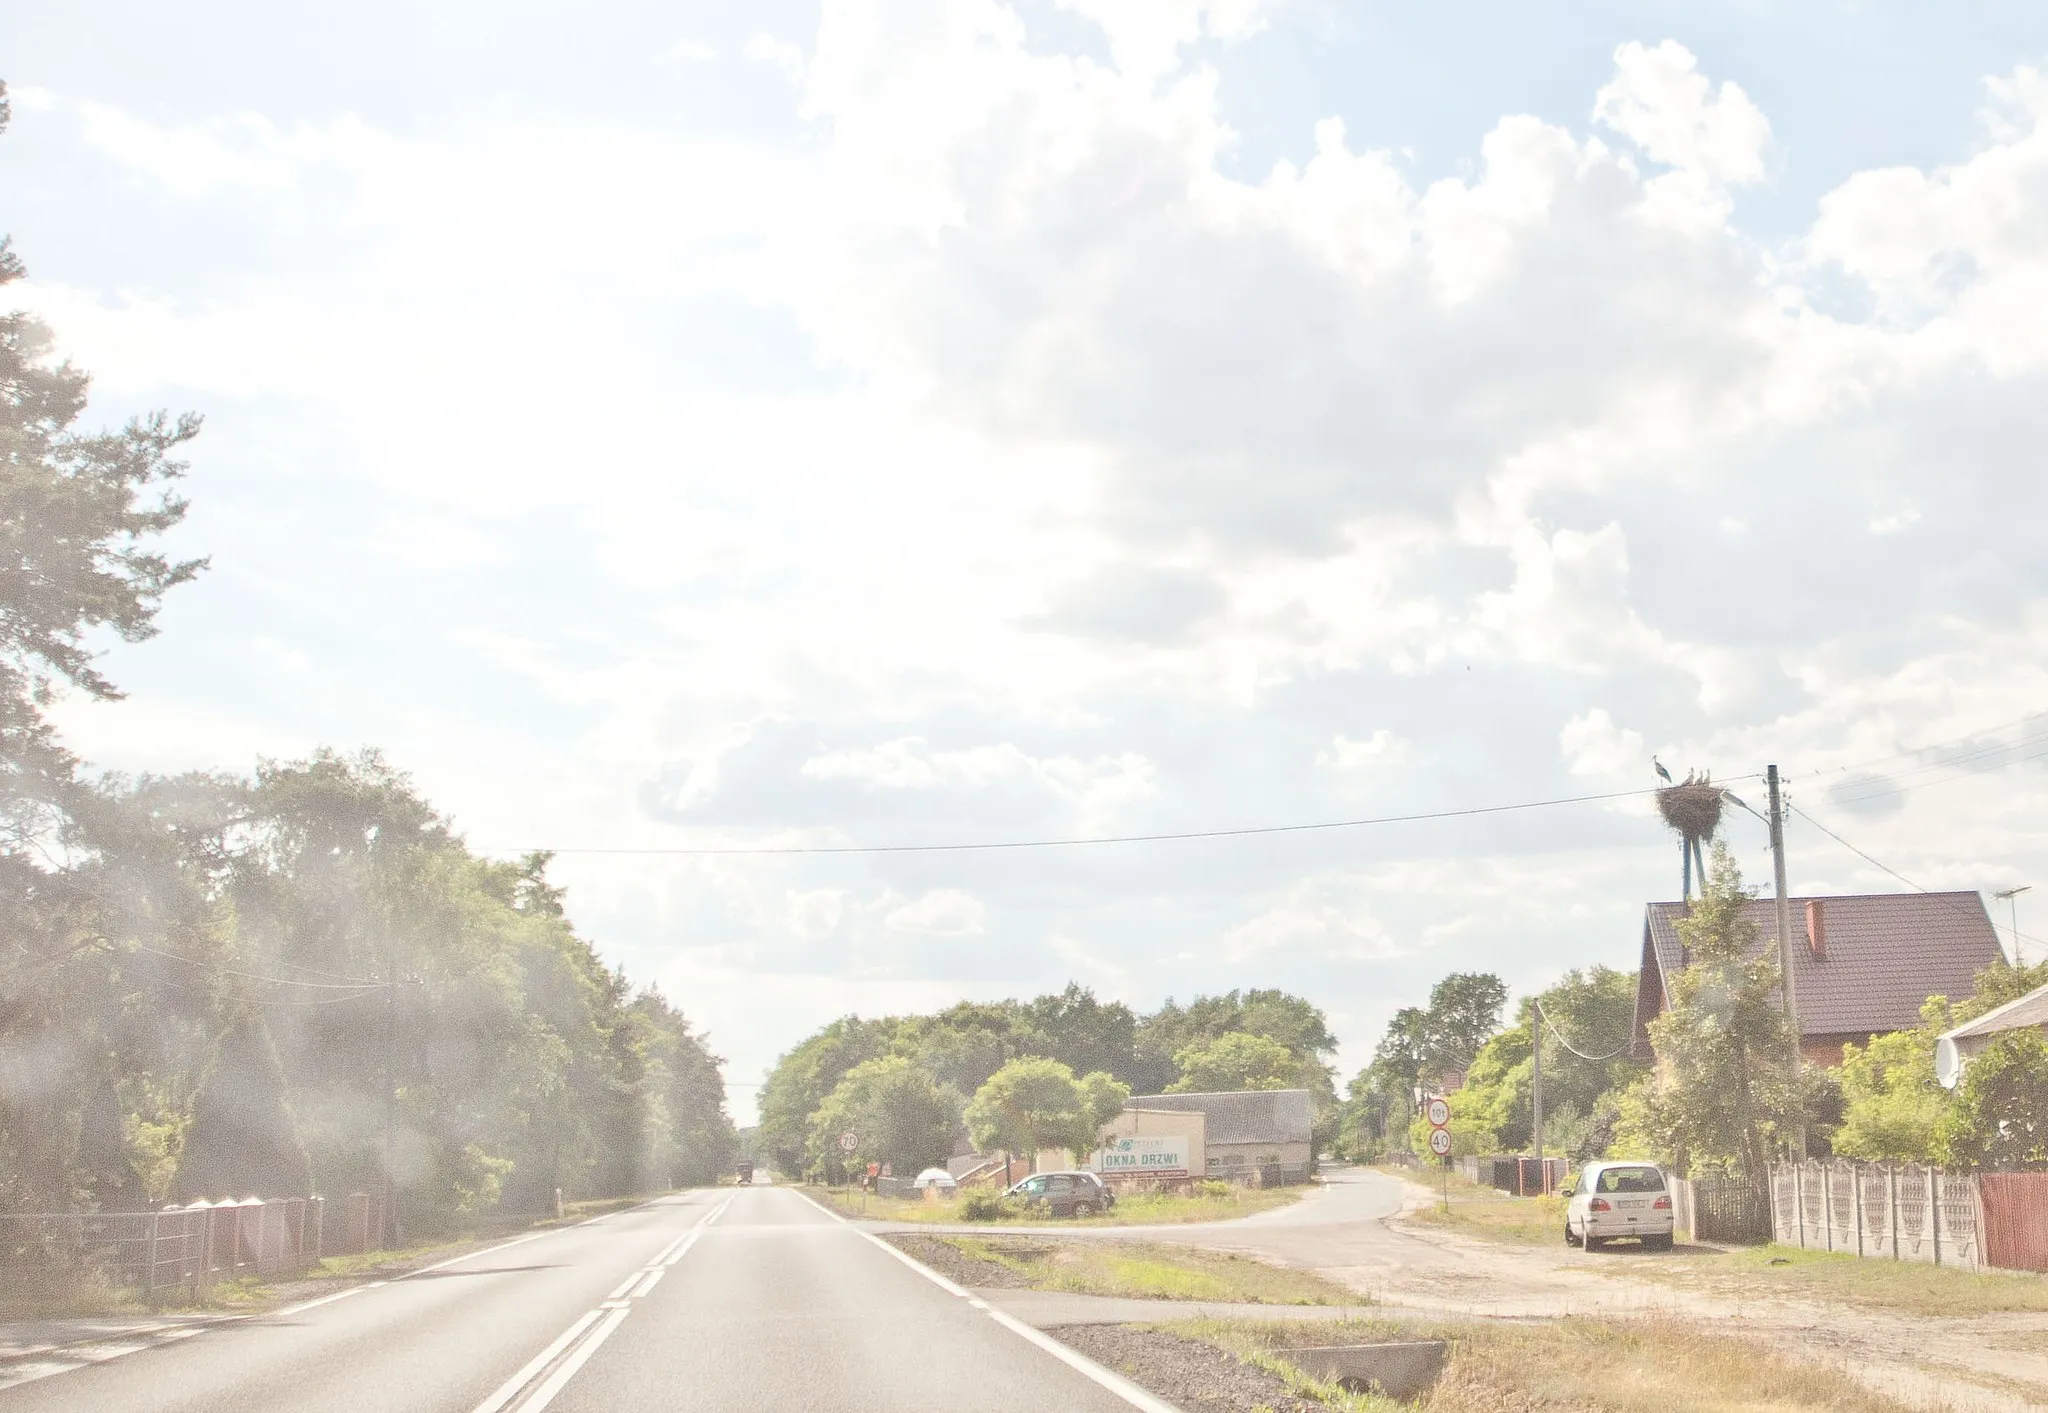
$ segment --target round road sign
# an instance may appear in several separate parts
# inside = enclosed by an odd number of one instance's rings
[[[1436,1128],[1442,1128],[1447,1125],[1449,1116],[1448,1105],[1442,1097],[1433,1097],[1428,1101],[1426,1112],[1429,1123]]]
[[[838,1141],[839,1146],[844,1152],[851,1153],[859,1147],[859,1138],[856,1132],[848,1131],[840,1135]]]
[[[1447,1130],[1440,1128],[1433,1128],[1430,1133],[1429,1144],[1431,1151],[1439,1157],[1448,1157],[1452,1148],[1452,1140]]]

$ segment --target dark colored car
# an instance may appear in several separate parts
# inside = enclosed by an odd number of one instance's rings
[[[1086,1216],[1110,1210],[1115,1204],[1115,1193],[1097,1174],[1084,1171],[1065,1171],[1036,1174],[1012,1187],[1006,1195],[1026,1205],[1057,1217]]]

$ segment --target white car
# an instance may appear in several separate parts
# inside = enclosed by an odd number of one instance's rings
[[[1604,1161],[1587,1164],[1565,1190],[1567,1201],[1564,1236],[1567,1245],[1583,1245],[1590,1251],[1615,1238],[1638,1238],[1644,1250],[1671,1250],[1674,1238],[1673,1200],[1663,1171],[1653,1164],[1628,1161]]]

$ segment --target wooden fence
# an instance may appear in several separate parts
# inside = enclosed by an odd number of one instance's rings
[[[1977,1176],[1983,1220],[1984,1264],[1999,1268],[2048,1272],[2048,1172],[1987,1173]]]

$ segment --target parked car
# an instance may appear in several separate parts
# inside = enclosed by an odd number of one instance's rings
[[[1045,1211],[1056,1217],[1087,1216],[1110,1210],[1115,1204],[1115,1194],[1097,1174],[1085,1171],[1066,1171],[1035,1174],[1009,1189],[1006,1195],[1029,1207]]]
[[[1593,1250],[1616,1238],[1638,1238],[1645,1250],[1671,1250],[1674,1238],[1674,1212],[1669,1186],[1663,1171],[1652,1163],[1609,1161],[1587,1164],[1565,1189],[1567,1202],[1564,1229],[1565,1243]]]

